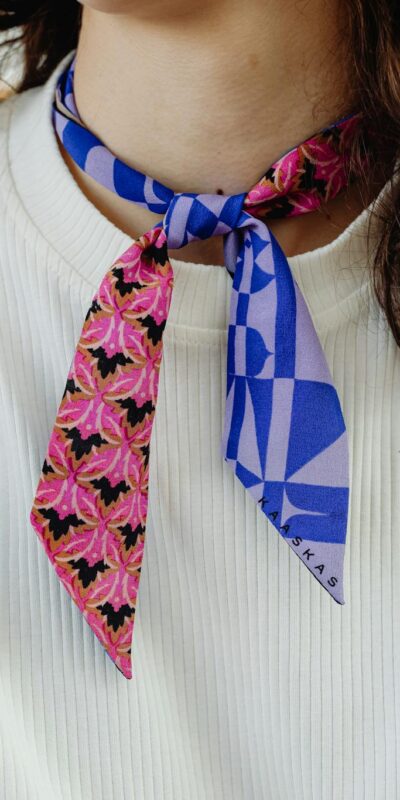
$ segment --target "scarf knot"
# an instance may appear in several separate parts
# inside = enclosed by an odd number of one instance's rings
[[[168,246],[173,249],[179,249],[194,240],[204,240],[214,236],[229,234],[240,226],[244,214],[243,206],[247,193],[226,196],[215,194],[176,193],[168,207],[163,223],[167,238]]]

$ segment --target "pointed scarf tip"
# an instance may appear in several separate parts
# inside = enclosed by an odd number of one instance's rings
[[[82,609],[84,618],[100,643],[104,651],[114,666],[127,680],[131,680],[133,676],[131,646],[132,646],[134,623],[134,617],[125,617],[123,623],[119,625],[116,633],[114,625],[105,624],[104,618],[97,613],[93,614],[93,609],[87,607]],[[70,587],[66,586],[76,604],[78,605],[78,598],[71,594]],[[114,615],[120,613],[113,610]]]
[[[297,537],[293,539],[287,539],[288,543],[303,563],[331,597],[340,605],[345,605],[343,583],[343,567],[345,547],[345,543],[337,543],[305,540]]]
[[[132,680],[133,676],[131,656],[124,658],[123,662],[118,659],[114,659],[107,650],[105,651],[113,663],[117,668],[120,673],[128,680]]]

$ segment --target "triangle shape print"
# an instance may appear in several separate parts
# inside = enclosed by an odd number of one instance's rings
[[[299,483],[322,486],[348,487],[348,444],[346,431],[336,441],[318,454],[315,458],[308,462],[296,472],[288,479],[288,483]]]

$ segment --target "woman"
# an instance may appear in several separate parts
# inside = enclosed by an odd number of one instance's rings
[[[1,27],[23,47],[24,73],[17,93],[1,107],[1,198],[3,223],[0,238],[3,309],[1,325],[2,466],[1,519],[1,647],[2,796],[6,799],[210,798],[390,800],[397,796],[400,739],[399,520],[400,430],[397,410],[400,387],[399,245],[397,165],[400,136],[400,23],[395,2],[272,2],[90,0],[82,4],[2,1]],[[247,479],[255,450],[249,437],[232,443],[244,419],[227,397],[227,325],[239,353],[240,316],[229,317],[239,273],[251,275],[293,292],[284,303],[277,292],[274,314],[286,312],[274,345],[282,349],[281,392],[279,425],[262,440],[268,465],[280,462],[285,401],[302,382],[297,373],[287,378],[289,344],[296,342],[296,357],[312,374],[318,360],[324,375],[311,382],[328,388],[301,407],[295,451],[302,463],[317,434],[323,439],[313,490],[331,502],[328,513],[312,495],[305,534],[296,537],[293,519],[305,523],[305,478],[297,479],[297,508],[289,486],[277,512],[271,504],[275,480],[257,495]],[[115,392],[115,381],[132,380],[129,348],[111,355],[118,312],[145,351],[140,368],[149,369],[153,395]],[[277,187],[277,158],[313,142],[315,156],[296,166],[295,182],[303,200]],[[116,548],[105,556],[99,530],[126,498],[143,500],[136,528],[122,515],[103,534]],[[68,494],[61,490],[64,506],[53,503],[66,452],[74,468],[92,470]],[[256,312],[248,353],[257,361],[263,348],[267,374],[270,354],[259,332],[271,310],[266,301]],[[140,476],[149,474],[149,492],[124,471],[121,432],[128,430]],[[135,305],[157,276],[163,308],[159,322],[144,305],[138,321]],[[116,563],[125,567],[124,604],[114,588],[99,601],[96,587],[116,573]],[[236,210],[214,236],[204,228],[208,197],[221,227],[227,198]],[[334,148],[338,170],[319,180],[321,140]],[[327,517],[343,524],[342,538],[332,541],[317,534]],[[249,190],[255,186],[274,195],[260,214]],[[73,415],[82,395],[89,399],[80,418],[96,426],[84,434]],[[113,477],[103,477],[96,459],[107,458],[113,434]],[[177,209],[184,198],[196,210],[195,232]],[[102,389],[110,418],[100,424],[93,408]],[[253,401],[257,440],[268,408]],[[109,166],[123,178],[110,189],[105,175]],[[322,547],[325,562],[309,564],[314,545]],[[243,441],[248,465],[240,471],[238,451]],[[97,555],[84,548],[99,535]],[[70,548],[83,535],[79,558]],[[140,204],[127,199],[140,186]]]

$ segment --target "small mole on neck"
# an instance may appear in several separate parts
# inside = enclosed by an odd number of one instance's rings
[[[225,194],[224,193],[223,189],[219,188],[216,190],[216,194],[221,195]]]

